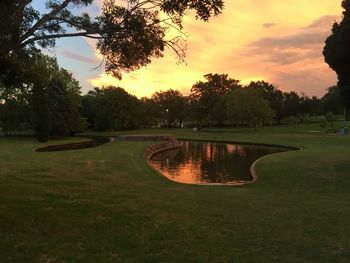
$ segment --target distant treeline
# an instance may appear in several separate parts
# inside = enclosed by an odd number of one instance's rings
[[[143,127],[147,127],[214,126],[242,126],[257,127],[270,124],[293,123],[306,123],[319,120],[316,116],[336,115],[343,114],[343,107],[340,102],[339,93],[337,87],[330,87],[325,95],[321,98],[311,97],[293,92],[283,92],[271,84],[264,81],[251,82],[248,86],[241,85],[239,81],[231,78],[225,74],[208,74],[204,76],[206,81],[199,81],[192,86],[190,95],[184,96],[180,91],[174,90],[160,91],[155,93],[149,98],[144,97],[139,99],[127,93],[124,89],[117,87],[96,88],[82,97],[82,115],[87,121],[89,128],[97,130],[116,130]]]
[[[330,116],[343,114],[343,107],[340,102],[338,87],[330,87],[325,95],[321,98],[311,97],[293,92],[283,92],[271,84],[264,81],[256,81],[244,86],[237,80],[231,78],[226,74],[205,74],[205,81],[200,81],[194,84],[189,95],[185,96],[178,90],[158,91],[149,98],[143,98],[139,99],[119,87],[94,88],[85,95],[80,95],[81,87],[71,74],[59,67],[55,59],[43,55],[38,64],[42,65],[40,85],[29,86],[24,84],[15,89],[1,88],[0,119],[0,126],[4,131],[35,130],[37,137],[43,137],[43,142],[47,137],[64,136],[89,128],[100,131],[130,129],[146,127],[161,127],[246,126],[256,128],[263,125],[287,123],[305,123],[318,120],[315,116]]]

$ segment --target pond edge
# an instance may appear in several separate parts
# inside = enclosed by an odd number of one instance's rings
[[[151,163],[151,158],[156,154],[160,152],[181,147],[181,144],[174,146],[170,145],[166,146],[164,142],[165,147],[157,150],[147,155],[147,151],[148,151],[150,147],[159,145],[161,144],[154,144],[148,147],[145,154],[148,164],[158,173],[167,179],[173,182],[180,184],[186,185],[209,186],[243,186],[251,184],[256,182],[258,177],[256,170],[256,164],[264,158],[279,153],[272,153],[261,157],[254,161],[250,167],[251,180],[247,181],[240,181],[228,183],[184,183],[178,182],[166,176],[158,170],[153,167]],[[249,142],[236,141],[218,140],[195,139],[181,138],[177,138],[173,137],[177,140],[184,141],[205,142],[220,143],[233,144],[248,145],[261,146],[272,147],[276,147],[292,151],[297,150],[301,150],[304,148],[294,146],[274,144],[259,143]]]

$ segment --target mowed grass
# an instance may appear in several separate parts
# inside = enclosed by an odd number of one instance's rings
[[[35,153],[31,150],[40,144],[31,139],[15,138],[0,138],[0,262],[346,262],[350,260],[350,136],[341,136],[303,132],[307,127],[300,129],[279,127],[251,131],[226,129],[224,133],[197,133],[190,130],[146,130],[126,133],[173,133],[179,137],[208,140],[239,141],[282,144],[303,147],[302,151],[291,151],[268,156],[257,164],[258,182],[244,187],[214,186],[196,186],[174,183],[159,175],[144,160],[144,151],[151,142],[128,142],[116,141],[94,148],[62,152]],[[50,142],[51,144],[71,142],[71,139]]]

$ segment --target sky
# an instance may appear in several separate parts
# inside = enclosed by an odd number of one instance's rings
[[[294,91],[308,95],[321,97],[325,93],[327,88],[336,84],[336,75],[324,61],[322,53],[325,39],[330,35],[333,22],[341,20],[341,0],[284,0],[226,0],[223,14],[210,20],[209,23],[197,20],[191,15],[184,17],[184,31],[189,35],[187,42],[186,63],[178,64],[174,53],[170,50],[166,50],[164,58],[154,59],[150,65],[139,70],[124,75],[121,81],[105,74],[102,69],[96,69],[102,59],[94,47],[94,42],[88,39],[78,38],[59,40],[55,48],[44,52],[57,56],[60,65],[73,73],[74,77],[81,82],[83,94],[94,87],[99,87],[111,85],[122,87],[137,97],[150,96],[156,91],[172,89],[180,90],[184,94],[188,94],[193,84],[204,79],[203,76],[208,73],[225,73],[247,85],[251,81],[264,80],[273,84],[283,91]],[[102,0],[95,0],[94,4],[86,10],[94,17],[98,14]],[[35,0],[33,5],[39,5],[40,0]]]

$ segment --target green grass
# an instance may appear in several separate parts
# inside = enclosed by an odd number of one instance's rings
[[[303,147],[303,150],[280,153],[265,158],[257,165],[258,183],[240,187],[193,186],[174,183],[157,174],[145,161],[144,152],[149,143],[117,141],[94,148],[63,152],[33,153],[32,149],[40,145],[30,138],[0,138],[0,262],[313,262],[350,262],[350,136],[343,136],[307,133],[308,126],[300,126],[292,128],[279,127],[259,129],[256,133],[244,130],[226,129],[224,133],[197,133],[190,130],[144,130],[131,133],[172,133],[180,137],[213,140],[242,141],[282,144]],[[69,142],[82,139],[50,141],[51,144]]]

